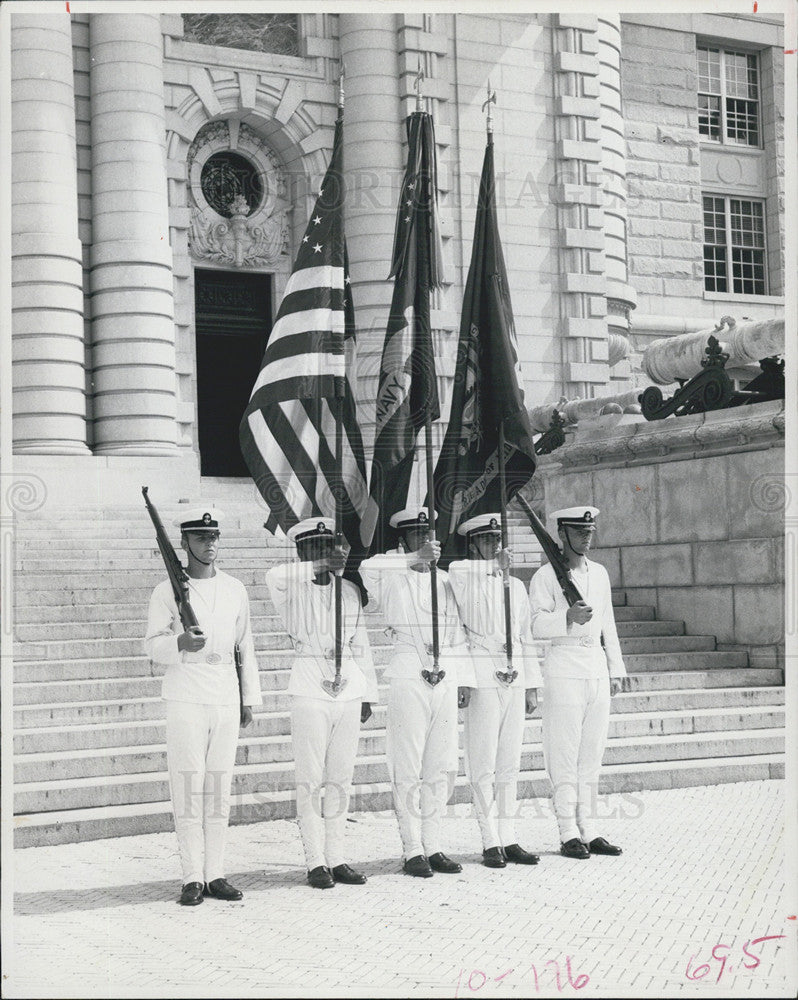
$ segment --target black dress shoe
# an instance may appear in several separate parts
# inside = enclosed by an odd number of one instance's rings
[[[224,878],[217,878],[206,884],[204,891],[204,895],[227,901],[237,901],[243,899],[243,893],[238,889],[234,887]]]
[[[604,837],[598,837],[590,841],[587,846],[591,854],[595,854],[613,856],[618,856],[622,854],[622,849],[609,843]]]
[[[450,859],[442,852],[436,852],[428,857],[429,864],[433,870],[442,873],[453,874],[462,872],[462,865]]]
[[[200,905],[203,901],[203,883],[199,882],[190,882],[182,886],[181,896],[179,901],[181,905],[189,906]]]
[[[426,878],[433,876],[433,871],[427,859],[424,855],[418,855],[406,860],[403,864],[403,871],[412,876]]]
[[[309,885],[315,888],[324,889],[334,887],[335,881],[331,872],[326,866],[318,866],[308,872],[307,880]]]
[[[506,861],[501,847],[492,847],[483,850],[483,863],[486,867],[498,869],[506,867]]]
[[[367,881],[366,876],[350,867],[348,864],[342,864],[331,868],[332,875],[335,881],[345,884],[358,885],[362,885]]]
[[[504,853],[506,860],[517,864],[530,865],[534,865],[538,864],[540,859],[538,855],[531,853],[520,847],[519,843],[514,843],[503,848]]]
[[[560,851],[562,856],[575,859],[586,859],[590,857],[590,852],[587,846],[578,838],[573,838],[568,841],[561,844]]]

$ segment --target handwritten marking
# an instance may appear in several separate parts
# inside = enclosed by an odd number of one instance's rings
[[[753,4],[753,13],[757,13],[758,9],[758,2],[755,1]]]
[[[743,959],[742,966],[751,971],[757,968],[761,963],[760,958],[749,950],[749,946],[757,945],[767,941],[784,939],[786,935],[769,935],[746,941],[742,946],[742,951],[745,957],[752,960],[751,964]],[[732,950],[731,946],[719,942],[711,949],[711,957],[721,964],[716,979],[717,985],[727,967],[727,960]],[[692,981],[700,980],[706,977],[710,971],[710,966],[709,962],[694,967],[693,964],[698,954],[692,954],[689,959],[685,971],[685,977]],[[726,954],[719,954],[718,949],[726,949]],[[733,967],[729,962],[728,968],[731,973]],[[573,983],[575,988],[582,988]]]
[[[464,974],[468,972],[466,983],[467,989],[474,993],[480,991],[486,984],[490,976],[492,982],[499,983],[516,971],[513,967],[495,976],[478,969],[467,970],[460,968],[454,994],[455,998],[461,997],[460,988],[463,982]],[[567,981],[564,981],[561,971],[560,961],[554,959],[546,961],[545,965],[554,967],[553,976],[558,993],[567,990],[568,986],[575,990],[580,990],[588,984],[590,977],[585,973],[574,976],[572,965],[573,957],[566,954],[565,961]],[[537,967],[531,963],[530,968],[534,981],[534,992],[537,993],[541,990]]]
[[[798,919],[798,915],[790,915],[786,918],[789,920],[794,920]]]
[[[71,13],[70,9],[70,5],[69,0],[66,0],[66,11],[67,13]]]

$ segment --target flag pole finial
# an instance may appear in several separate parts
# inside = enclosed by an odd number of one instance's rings
[[[486,128],[488,135],[492,135],[493,131],[493,119],[491,109],[491,104],[496,104],[497,102],[496,92],[491,90],[489,79],[487,85],[487,99],[483,102],[482,107],[483,113],[487,107],[487,113]]]
[[[414,88],[416,92],[416,111],[423,111],[423,97],[421,85],[425,77],[421,62],[420,56],[419,55],[417,72],[414,83]]]
[[[338,104],[339,109],[343,111],[344,103],[344,91],[345,69],[345,64],[343,60],[340,61],[339,81]]]

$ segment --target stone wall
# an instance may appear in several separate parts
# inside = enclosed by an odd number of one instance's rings
[[[638,307],[631,326],[638,319],[643,333],[636,336],[636,348],[644,348],[649,317],[702,317],[718,319],[724,314],[759,320],[779,315],[783,306],[782,249],[784,238],[783,197],[783,33],[779,17],[738,17],[704,14],[631,14],[622,16],[622,93],[627,143],[629,280],[638,292]],[[703,285],[703,191],[765,200],[770,294],[757,296],[707,292]],[[705,141],[698,132],[696,40],[715,42],[721,47],[759,52],[762,149]]]
[[[655,605],[659,618],[684,620],[689,633],[715,635],[720,648],[747,649],[753,666],[767,667],[782,662],[784,626],[784,402],[774,402],[652,422],[631,415],[602,417],[579,427],[572,441],[539,462],[545,511],[578,503],[595,504],[602,512],[592,557],[606,566],[614,586],[627,591],[630,603]]]

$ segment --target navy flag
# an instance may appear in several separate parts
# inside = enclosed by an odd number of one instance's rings
[[[470,267],[464,295],[450,419],[434,475],[438,538],[443,546],[442,566],[462,554],[463,539],[455,531],[461,521],[500,508],[498,445],[499,425],[504,422],[508,502],[529,479],[535,470],[533,433],[526,409],[509,288],[496,217],[493,145],[490,135],[484,157]]]
[[[369,508],[364,521],[364,537],[373,539],[371,552],[380,552],[389,547],[392,533],[387,525],[391,516],[406,506],[418,432],[424,427],[427,417],[434,422],[440,415],[429,307],[430,291],[442,283],[442,252],[437,210],[437,190],[434,128],[431,115],[418,110],[407,117],[408,159],[398,207],[390,277],[396,278],[382,355],[376,406],[376,424],[373,465],[371,471]]]
[[[285,290],[248,406],[240,424],[240,444],[247,466],[270,511],[266,526],[273,534],[277,528],[284,530],[311,516],[333,516],[335,509],[335,415],[332,400],[341,397],[343,418],[342,523],[344,538],[350,549],[349,567],[354,569],[364,553],[359,525],[367,503],[365,459],[351,378],[354,370],[355,326],[343,221],[343,182],[342,115],[336,123],[332,157]]]

